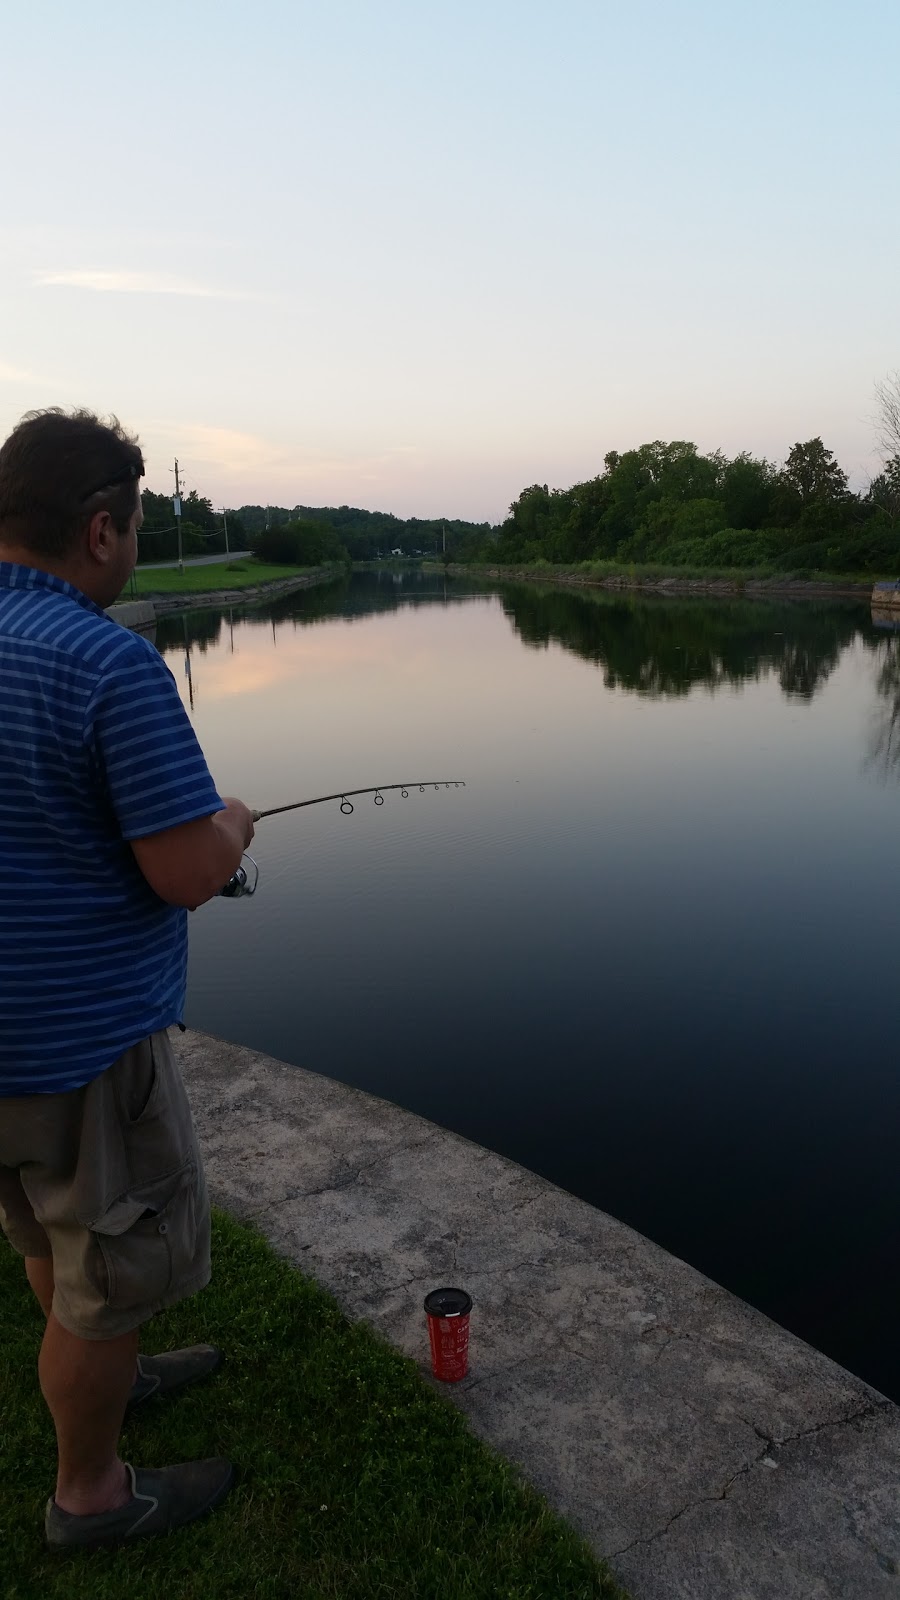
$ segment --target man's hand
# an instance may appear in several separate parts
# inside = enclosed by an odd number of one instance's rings
[[[255,829],[252,811],[240,800],[233,797],[222,796],[227,810],[214,816],[213,821],[221,826],[227,817],[229,828],[233,822],[235,828],[242,831],[242,837],[241,854],[245,851],[253,840]]]
[[[140,870],[152,889],[167,903],[193,909],[217,895],[234,873],[245,850],[255,835],[252,811],[240,799],[225,797],[225,811],[131,841],[131,846]]]

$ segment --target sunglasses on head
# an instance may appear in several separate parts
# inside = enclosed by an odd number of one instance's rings
[[[113,476],[106,479],[86,492],[81,498],[82,504],[103,490],[114,488],[129,481],[133,481],[141,477],[143,473],[143,464],[139,466],[132,463]]]

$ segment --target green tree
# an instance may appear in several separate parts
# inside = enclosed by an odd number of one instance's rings
[[[867,497],[871,504],[886,512],[893,519],[900,519],[900,455],[889,458],[885,463],[883,470],[871,483]]]
[[[254,546],[257,557],[264,562],[277,565],[317,566],[333,562],[345,562],[349,560],[348,552],[335,531],[326,524],[308,520],[297,520],[258,534]]]
[[[569,491],[566,530],[569,553],[563,559],[574,561],[602,557],[610,553],[604,531],[604,519],[609,503],[609,487],[607,474],[598,476],[577,484]]]
[[[725,515],[725,526],[735,529],[755,529],[766,526],[772,517],[777,495],[778,481],[777,469],[765,459],[753,457],[745,451],[724,465],[721,482],[721,494]]]
[[[796,529],[789,539],[798,549],[804,540],[812,542],[841,534],[849,524],[853,500],[848,490],[847,477],[835,459],[833,452],[825,447],[820,436],[803,443],[797,443],[791,448],[781,473],[779,498],[783,522]],[[818,556],[811,553],[804,565],[819,564]]]
[[[619,541],[637,532],[642,525],[649,505],[666,497],[673,502],[716,497],[723,464],[717,455],[706,457],[700,455],[695,444],[688,441],[665,442],[657,440],[625,453],[610,452],[605,459],[607,471],[607,504],[603,519],[604,543],[615,548]]]
[[[797,497],[804,508],[815,502],[841,502],[847,495],[847,477],[835,459],[833,452],[825,447],[820,436],[803,443],[794,443],[788,455],[782,473],[783,481]]]

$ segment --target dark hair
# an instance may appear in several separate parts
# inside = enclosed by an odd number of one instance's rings
[[[66,412],[56,407],[26,414],[0,448],[0,542],[19,544],[45,558],[69,555],[92,516],[102,509],[108,511],[118,533],[125,534],[135,511],[144,462],[137,440],[128,435],[114,416],[105,423],[87,409]]]

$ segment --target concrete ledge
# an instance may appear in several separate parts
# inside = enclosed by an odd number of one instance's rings
[[[630,574],[626,571],[603,577],[578,572],[574,573],[554,570],[553,564],[543,568],[515,565],[506,566],[469,564],[449,565],[445,570],[451,574],[495,582],[529,582],[616,591],[634,591],[661,595],[791,599],[842,597],[862,600],[870,597],[872,590],[870,582],[858,582],[848,579],[819,580],[783,577],[761,579],[733,577],[692,578],[672,576],[660,578]],[[431,570],[445,571],[444,567],[435,562],[423,562]]]
[[[900,1411],[889,1400],[631,1229],[518,1166],[384,1101],[207,1035],[191,1032],[174,1040],[195,1108],[214,1200],[259,1226],[279,1250],[331,1291],[352,1318],[365,1319],[429,1374],[422,1302],[427,1289],[453,1282],[474,1296],[470,1376],[447,1391],[482,1437],[510,1458],[611,1564],[636,1600],[895,1600],[900,1596]]]
[[[124,627],[137,629],[154,626],[156,619],[156,611],[153,602],[144,600],[118,603],[106,608],[106,614]]]
[[[242,588],[210,590],[179,594],[161,594],[154,597],[153,603],[157,617],[173,611],[215,607],[249,605],[277,598],[295,591],[334,581],[341,576],[345,569],[341,567],[312,569],[309,573],[287,578],[264,581],[256,585]]]

